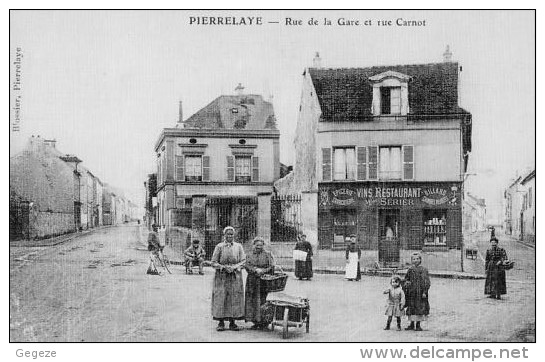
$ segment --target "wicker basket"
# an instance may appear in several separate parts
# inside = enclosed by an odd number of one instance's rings
[[[499,265],[499,268],[502,270],[509,270],[513,268],[515,263],[512,261],[504,261],[503,263]]]
[[[287,282],[288,275],[283,272],[281,267],[279,273],[275,270],[274,274],[267,274],[263,275],[260,279],[264,283],[266,292],[278,292],[284,290]]]

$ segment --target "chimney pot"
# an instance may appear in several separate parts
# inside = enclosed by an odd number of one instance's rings
[[[244,94],[244,91],[245,87],[240,83],[238,83],[237,87],[235,89],[236,94],[240,96]]]
[[[178,123],[183,123],[183,111],[182,102],[180,99],[179,104],[179,116]]]
[[[315,56],[313,59],[313,67],[316,68],[321,68],[321,59],[318,51],[317,53],[316,51]]]
[[[449,44],[448,46],[447,44],[445,52],[443,54],[443,61],[446,62],[451,62],[452,60],[452,52],[450,50]]]

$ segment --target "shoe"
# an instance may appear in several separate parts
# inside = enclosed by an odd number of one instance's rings
[[[495,297],[497,300],[501,300],[502,299],[500,295],[499,295]]]
[[[257,330],[262,329],[260,325],[256,324],[254,324],[251,328],[250,326],[250,330]]]
[[[407,327],[406,326],[405,330],[414,330],[414,324],[412,323]]]
[[[385,325],[387,326],[383,329],[386,330],[390,330],[390,325]]]
[[[419,326],[418,325],[415,329],[415,331],[423,331],[423,329]]]
[[[234,323],[230,323],[229,326],[229,330],[234,331],[238,331],[241,329]]]
[[[204,272],[199,272],[199,275],[204,275]]]
[[[225,326],[220,324],[221,325],[218,325],[216,329],[218,332],[225,331]]]
[[[400,325],[397,326],[397,331],[401,331],[402,330]]]

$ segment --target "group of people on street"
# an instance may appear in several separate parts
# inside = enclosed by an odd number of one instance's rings
[[[252,251],[247,257],[241,244],[235,241],[235,231],[230,225],[223,230],[223,241],[216,246],[212,258],[212,265],[215,269],[212,297],[212,313],[213,319],[218,321],[217,332],[226,330],[225,321],[229,322],[228,330],[239,331],[236,320],[243,320],[253,323],[252,329],[262,329],[266,327],[262,313],[261,307],[266,301],[267,292],[264,284],[261,279],[263,275],[274,272],[274,259],[269,251],[264,250],[264,240],[259,237],[254,238]],[[242,274],[242,269],[246,269],[247,273],[246,286],[246,292],[244,288]]]
[[[212,318],[218,321],[217,331],[224,331],[226,327],[225,323],[229,322],[228,330],[240,330],[235,321],[242,320],[253,323],[252,330],[266,329],[268,322],[264,319],[262,306],[266,303],[267,291],[261,277],[266,274],[274,274],[275,262],[272,253],[264,249],[265,241],[259,237],[254,238],[251,251],[247,256],[241,243],[235,242],[235,229],[228,225],[223,231],[223,240],[215,247],[211,260],[211,264],[215,270],[212,295]],[[397,323],[397,330],[401,330],[401,318],[406,315],[410,324],[404,330],[422,331],[421,322],[426,320],[430,312],[429,291],[431,285],[428,270],[422,266],[422,257],[420,253],[412,253],[411,264],[404,278],[398,275],[391,276],[389,288],[382,293],[387,294],[387,304],[385,314],[387,318],[385,330],[389,330],[394,316]],[[505,271],[514,265],[509,261],[505,249],[498,246],[498,240],[493,234],[490,241],[491,245],[486,253],[485,264],[486,279],[484,292],[491,298],[500,299],[506,292],[506,280]],[[306,240],[306,235],[301,234],[294,250],[305,253],[303,260],[295,260],[295,276],[300,280],[305,279],[310,280],[313,276],[312,262],[313,252],[311,244]],[[356,243],[356,236],[351,234],[345,255],[347,263],[345,277],[349,280],[361,280],[360,264],[361,250]],[[205,253],[197,239],[185,252],[186,257],[195,265],[199,265],[199,273],[203,273],[202,269]],[[148,239],[148,249],[153,253],[160,251],[164,246],[160,245],[155,226]],[[244,288],[242,269],[247,271],[246,288]]]

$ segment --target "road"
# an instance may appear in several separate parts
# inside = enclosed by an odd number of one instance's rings
[[[155,276],[145,274],[149,255],[145,247],[143,230],[138,226],[121,226],[101,229],[59,245],[46,247],[10,247],[10,341],[70,342],[233,341],[261,341],[282,342],[281,332],[243,330],[238,332],[216,332],[210,313],[210,301],[213,270],[207,267],[205,276],[185,275],[181,266],[173,266],[173,275]],[[385,319],[384,312],[385,300],[382,292],[388,285],[388,277],[365,277],[359,282],[347,282],[339,275],[316,275],[312,281],[300,281],[289,278],[286,289],[288,294],[308,296],[311,306],[310,334],[306,334],[303,329],[291,329],[288,341],[299,342],[317,341],[326,342],[355,341],[414,342],[456,341],[532,341],[535,337],[535,282],[526,279],[509,282],[507,296],[501,301],[484,298],[482,280],[433,279],[430,292],[431,314],[429,321],[423,324],[424,332],[383,330]],[[250,324],[241,323],[242,327],[249,328]]]

